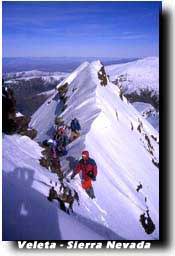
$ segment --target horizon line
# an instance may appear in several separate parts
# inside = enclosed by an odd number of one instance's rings
[[[116,57],[100,56],[3,56],[2,59],[7,58],[54,58],[52,59],[57,58],[78,58],[76,59],[81,58],[101,58],[116,59],[136,59],[150,57],[160,57],[157,55],[149,55],[145,56],[141,56],[127,57]]]

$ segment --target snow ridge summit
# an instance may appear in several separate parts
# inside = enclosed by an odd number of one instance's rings
[[[5,134],[3,138],[3,182],[3,225],[3,239],[23,241],[32,240],[43,240],[47,241],[62,240],[107,240],[111,241],[136,240],[159,240],[159,171],[158,167],[159,155],[158,133],[122,95],[119,87],[110,82],[103,66],[98,60],[91,63],[85,62],[60,83],[52,96],[33,114],[30,125],[38,131],[35,142],[24,136],[20,136],[15,134],[10,136]],[[70,143],[66,147],[68,155],[60,157],[61,170],[69,181],[69,186],[78,192],[80,205],[75,203],[73,207],[74,213],[69,215],[59,209],[57,202],[49,202],[47,198],[50,187],[54,185],[59,194],[60,183],[57,175],[40,165],[39,161],[43,150],[38,143],[51,138],[54,131],[54,121],[57,116],[62,118],[65,124],[69,126],[72,119],[76,117],[80,121],[81,129],[80,137]],[[95,160],[98,170],[97,179],[93,182],[93,186],[96,199],[90,199],[81,186],[81,181],[78,175],[71,181],[70,177],[73,169],[72,164],[80,160],[82,150],[88,150],[91,158]],[[146,232],[141,223],[140,218],[148,211],[155,225],[155,229],[153,233]],[[66,93],[61,101],[58,91],[64,86]],[[111,242],[110,247],[117,245]],[[130,243],[124,243],[129,247]]]
[[[64,173],[69,172],[69,162],[67,158],[79,159],[81,152],[86,148],[90,153],[92,158],[96,160],[99,172],[94,187],[97,200],[92,202],[88,201],[79,186],[78,176],[73,185],[80,194],[83,206],[77,209],[80,214],[94,220],[103,225],[110,228],[114,231],[120,232],[120,236],[131,240],[133,236],[132,228],[135,230],[135,239],[150,239],[151,235],[149,236],[145,234],[139,222],[139,217],[145,210],[149,208],[157,227],[154,238],[159,236],[158,226],[158,213],[159,205],[158,201],[159,188],[158,177],[159,173],[157,168],[153,163],[158,161],[158,144],[153,138],[158,138],[158,133],[140,114],[127,100],[121,93],[119,87],[109,81],[104,68],[100,61],[95,61],[91,63],[86,62],[81,65],[57,86],[58,91],[61,87],[66,86],[67,90],[65,97],[65,101],[64,110],[58,113],[59,98],[56,102],[57,93],[47,102],[40,107],[33,115],[31,125],[35,127],[38,131],[38,140],[49,139],[48,135],[54,123],[55,115],[59,115],[68,126],[73,118],[77,117],[82,127],[81,136],[67,147],[68,152],[68,156],[61,158],[61,166]],[[140,181],[143,185],[143,189],[139,194],[135,191]],[[108,213],[115,201],[117,205]],[[125,220],[122,224],[117,220],[125,218]],[[151,152],[150,144],[153,148]]]

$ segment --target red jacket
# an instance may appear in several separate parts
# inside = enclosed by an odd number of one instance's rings
[[[76,173],[82,172],[82,179],[85,180],[90,179],[90,177],[88,175],[89,172],[92,172],[95,177],[97,176],[97,166],[94,160],[90,158],[89,159],[85,161],[82,159],[80,160],[75,169],[75,173],[78,174]]]

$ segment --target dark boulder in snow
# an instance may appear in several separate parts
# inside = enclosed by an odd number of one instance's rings
[[[98,77],[100,81],[100,83],[102,86],[106,86],[108,82],[107,76],[105,71],[104,66],[102,66],[98,73]]]

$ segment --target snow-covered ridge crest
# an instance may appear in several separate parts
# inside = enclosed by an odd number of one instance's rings
[[[92,121],[100,111],[97,106],[96,101],[96,89],[97,85],[100,85],[97,74],[100,69],[103,65],[98,61],[91,62],[93,63],[84,62],[61,82],[57,85],[55,93],[33,114],[32,119],[30,125],[34,127],[38,130],[37,139],[40,141],[48,138],[52,136],[54,129],[53,130],[55,116],[58,115],[62,116],[67,125],[74,116],[81,119],[81,122],[84,127],[84,131],[83,135],[90,130],[90,120]],[[67,107],[66,107],[65,111],[61,112],[61,106],[62,104],[59,98],[57,89],[67,84],[68,88],[68,92],[66,94],[67,99],[66,103]]]
[[[119,88],[112,83],[108,82],[107,86],[101,86],[98,73],[103,65],[98,61],[95,61],[86,66],[74,79],[70,84],[67,94],[67,107],[61,115],[67,124],[75,116],[80,120],[82,127],[82,136],[68,146],[68,157],[79,158],[82,149],[88,149],[91,156],[96,160],[99,171],[99,176],[95,186],[98,200],[97,221],[115,230],[121,230],[120,236],[131,238],[133,234],[129,233],[134,222],[138,229],[135,235],[137,239],[140,237],[147,239],[147,237],[139,231],[139,226],[136,222],[136,215],[139,220],[139,215],[148,205],[155,223],[158,223],[158,199],[158,173],[156,168],[151,161],[151,156],[147,151],[144,135],[137,132],[138,120],[139,118],[143,124],[145,134],[158,136],[157,131],[136,111],[132,105],[127,102],[126,98],[120,99],[119,94]],[[126,222],[127,235],[123,230],[123,226],[120,226],[119,221],[114,223],[113,219],[122,219],[128,209],[128,207],[132,209],[132,214],[130,211],[130,218]],[[143,194],[138,197],[135,193],[135,188],[140,181],[145,184]],[[110,212],[111,215],[106,215],[107,209],[109,209],[115,200],[119,208],[116,212]],[[65,157],[61,162],[63,171],[69,170],[69,164]],[[154,155],[158,160],[158,146],[152,139],[151,142],[154,147]],[[111,196],[111,201],[109,198],[104,201],[103,199],[106,188]],[[92,206],[82,197],[83,204],[90,209]],[[144,195],[149,198],[146,205]],[[93,219],[95,217],[89,213],[89,218]],[[135,130],[131,131],[131,123],[132,123]],[[156,237],[158,237],[158,225],[157,225]],[[81,213],[84,214],[84,208]],[[124,201],[128,201],[125,205]]]
[[[86,68],[89,64],[89,62],[85,61],[87,62],[84,62],[77,68],[66,78],[60,83],[56,86],[57,89],[61,86],[66,83],[70,84],[82,70]]]
[[[80,196],[81,206],[76,209],[80,215],[108,227],[126,239],[159,239],[159,175],[158,168],[153,164],[152,160],[153,156],[158,160],[158,143],[151,136],[158,137],[158,133],[137,111],[125,98],[121,99],[119,95],[119,88],[108,80],[106,86],[102,86],[98,74],[103,65],[98,61],[95,62],[83,64],[58,85],[58,88],[66,83],[68,84],[68,90],[66,93],[66,107],[64,111],[60,111],[60,101],[57,90],[54,95],[38,109],[32,118],[32,124],[38,131],[40,141],[53,135],[54,129],[53,130],[54,120],[56,115],[62,116],[66,124],[70,124],[71,120],[76,116],[79,120],[82,128],[80,137],[67,146],[68,155],[60,158],[62,170],[66,173],[72,172],[69,159],[78,160],[81,155],[81,150],[86,149],[90,152],[90,156],[95,159],[98,167],[98,173],[97,180],[94,184],[95,195],[97,199],[93,201],[88,199],[81,187],[80,179],[77,175],[71,183],[76,189]],[[149,236],[145,233],[139,222],[139,216],[149,207],[151,216],[156,226],[156,230],[154,234]],[[152,155],[148,152],[147,143],[145,136],[149,136],[150,142],[154,149]],[[143,123],[143,133],[138,132],[138,119]],[[140,192],[135,192],[140,181],[144,187]]]
[[[66,94],[67,99],[66,104],[66,109],[62,112],[60,116],[64,119],[65,123],[69,124],[70,120],[76,117],[80,120],[82,129],[81,137],[68,146],[70,152],[75,158],[79,157],[79,152],[85,148],[85,144],[84,143],[87,135],[91,128],[92,123],[96,119],[99,114],[101,110],[98,106],[97,101],[97,87],[100,86],[100,82],[98,78],[98,73],[102,65],[99,61],[95,61],[91,63],[85,62],[60,84],[64,84],[70,82],[68,85],[68,91]],[[62,164],[63,170],[67,170],[68,168],[63,159]],[[71,149],[77,147],[79,150],[74,153]]]
[[[82,114],[89,113],[93,116],[93,112],[97,112],[100,110],[97,108],[96,99],[96,90],[97,86],[100,86],[100,82],[98,78],[98,73],[102,65],[99,61],[95,61],[91,63],[85,62],[82,64],[72,73],[63,81],[59,84],[57,88],[58,88],[65,84],[66,83],[68,83],[68,91],[66,94],[67,99],[66,104],[67,106],[65,110],[61,115],[64,119],[66,121],[70,120],[71,117],[75,116],[81,118]],[[88,119],[90,118],[85,118],[84,121]],[[71,112],[71,116],[70,115]]]
[[[144,89],[152,90],[156,93],[158,93],[159,87],[159,58],[157,57],[148,57],[146,58],[141,59],[131,62],[122,64],[110,65],[105,67],[107,71],[107,72],[110,76],[111,81],[115,81],[117,79],[122,80],[122,84],[123,88],[128,93],[135,91],[145,90]]]

